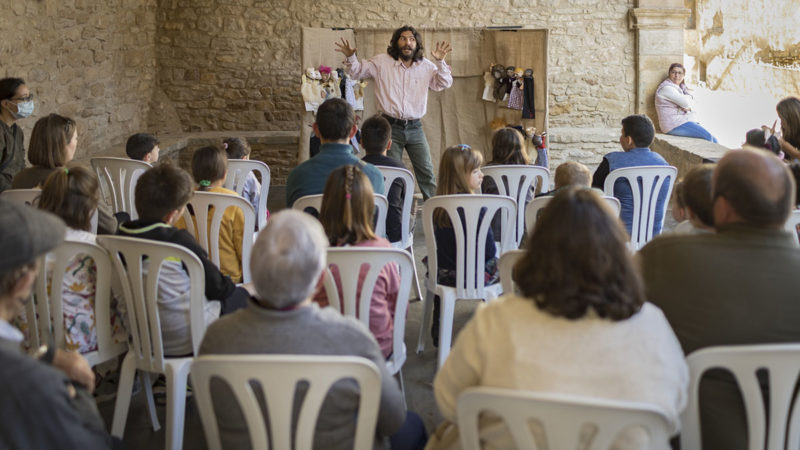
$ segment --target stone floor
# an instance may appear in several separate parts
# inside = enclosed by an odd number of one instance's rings
[[[426,350],[419,355],[415,353],[419,330],[423,303],[413,298],[409,305],[406,326],[405,341],[408,348],[408,357],[402,371],[404,378],[408,408],[421,416],[429,433],[443,420],[436,406],[432,386],[436,365],[436,349],[432,346],[429,332],[424,333],[426,341]],[[132,399],[124,440],[126,449],[162,448],[165,440],[165,406],[157,407],[158,416],[162,426],[161,430],[154,432],[149,423],[144,395],[140,394]],[[189,398],[187,402],[184,436],[184,449],[205,449],[205,439],[195,403]],[[454,325],[454,333],[457,334],[471,317],[478,305],[478,301],[458,301],[455,308]],[[415,259],[420,276],[424,279],[425,269],[420,260],[427,254],[425,247],[421,223],[417,214],[414,245]],[[114,401],[99,405],[101,413],[109,426],[113,415]],[[282,193],[270,193],[270,211],[276,211],[282,207]],[[664,227],[665,231],[673,228],[676,224],[668,210]]]

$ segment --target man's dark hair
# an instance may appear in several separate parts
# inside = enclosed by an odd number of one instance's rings
[[[631,137],[636,147],[647,148],[652,144],[655,134],[655,128],[650,118],[644,115],[631,115],[626,117],[621,121],[625,136]]]
[[[320,138],[329,141],[334,141],[346,139],[350,136],[350,132],[355,122],[355,114],[353,109],[348,102],[340,98],[331,98],[322,103],[317,110],[316,123],[320,134]]]
[[[13,98],[16,94],[19,87],[26,84],[24,80],[20,78],[4,78],[0,80],[0,100],[5,100]]]
[[[143,160],[145,156],[153,150],[159,143],[158,139],[154,135],[146,133],[136,133],[128,138],[126,145],[126,154],[132,159],[139,160]]]
[[[692,168],[687,174],[680,186],[681,197],[686,207],[694,213],[702,223],[708,226],[713,226],[713,210],[712,177],[714,168],[714,164],[701,164]]]
[[[367,154],[381,154],[386,148],[391,137],[391,125],[382,115],[376,115],[365,120],[361,126],[361,145],[365,150]]]
[[[402,33],[408,31],[412,32],[417,45],[412,57],[412,61],[419,61],[422,59],[424,52],[424,48],[421,36],[413,26],[406,25],[394,31],[391,39],[390,44],[387,48],[387,52],[393,59],[398,60],[401,56],[401,52],[398,46],[398,41]]]
[[[161,220],[173,210],[177,210],[187,204],[194,192],[194,184],[190,175],[184,170],[168,161],[165,161],[144,172],[137,181],[135,192],[135,206],[140,218],[144,220]]]

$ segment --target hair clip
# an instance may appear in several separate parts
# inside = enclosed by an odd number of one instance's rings
[[[224,143],[222,144],[224,149],[227,149],[228,148],[228,144],[226,143]]]
[[[203,187],[209,187],[211,184],[212,183],[208,180],[200,180],[199,183],[200,186]]]
[[[346,193],[345,197],[347,198],[345,199],[349,199],[347,200],[351,199],[351,195],[350,193]]]
[[[66,166],[64,169],[65,174],[67,174],[68,176],[69,172],[67,167]]]
[[[457,148],[462,151],[470,150],[472,149],[471,146],[470,146],[466,144],[459,144],[458,143]]]

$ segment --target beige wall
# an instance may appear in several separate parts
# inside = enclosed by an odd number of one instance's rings
[[[420,28],[451,28],[520,25],[536,28],[549,28],[550,127],[616,127],[620,119],[634,110],[634,34],[627,27],[627,12],[634,5],[629,1],[572,0],[450,1],[356,1],[318,2],[314,1],[204,0],[182,1],[169,0],[160,2],[157,45],[159,84],[166,98],[172,101],[183,130],[297,130],[303,107],[299,96],[301,27],[391,28],[408,23]]]
[[[110,145],[122,143],[129,134],[144,128],[155,83],[156,64],[155,60],[156,0],[39,0],[35,1],[6,1],[0,13],[0,29],[4,31],[0,44],[0,76],[23,77],[37,98],[34,117],[19,121],[28,139],[36,119],[53,112],[75,118],[79,127],[78,156],[99,153]]]

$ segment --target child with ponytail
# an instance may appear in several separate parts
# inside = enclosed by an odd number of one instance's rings
[[[242,283],[242,245],[244,233],[244,213],[238,207],[229,207],[223,214],[219,238],[220,271],[225,275],[229,276],[234,283]],[[197,191],[237,195],[237,193],[223,187],[227,174],[227,156],[224,150],[215,146],[206,146],[195,151],[192,158],[192,174],[197,186]],[[184,221],[180,220],[176,224],[176,228],[185,228]],[[209,230],[212,216],[209,211]]]
[[[371,182],[358,165],[346,165],[334,170],[328,177],[325,187],[319,217],[331,246],[344,246],[393,248],[386,239],[377,236],[373,231],[374,195]],[[378,342],[385,357],[390,356],[392,351],[394,313],[400,282],[399,270],[394,263],[383,267],[379,275],[371,298],[370,309],[370,330]],[[322,306],[328,305],[327,297],[320,281],[314,300]],[[368,271],[368,267],[362,267],[359,277],[359,287],[356,295],[360,296],[361,286]],[[334,266],[331,271],[341,292],[338,269]]]
[[[99,199],[98,194],[99,184],[95,174],[90,170],[81,166],[62,168],[56,170],[46,178],[39,201],[39,208],[54,213],[63,219],[67,226],[65,241],[96,243],[96,237],[91,227],[91,220],[96,211]],[[95,317],[96,264],[106,262],[97,262],[85,255],[78,255],[67,265],[62,285],[62,303],[66,349],[86,353],[97,350],[97,339]],[[116,342],[126,342],[127,336],[117,309],[112,307],[112,336]],[[53,264],[50,257],[47,264]]]

